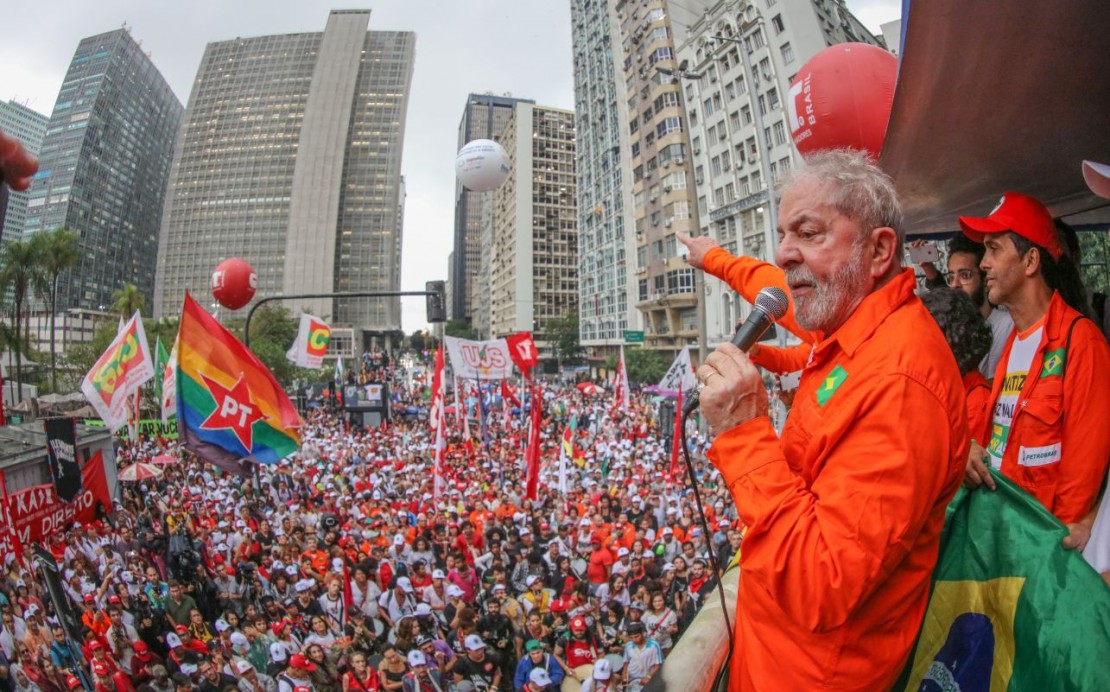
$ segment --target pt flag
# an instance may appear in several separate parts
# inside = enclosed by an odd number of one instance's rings
[[[1063,550],[1059,542],[1069,531],[1035,499],[1007,479],[992,471],[998,490],[959,491],[948,507],[932,593],[916,648],[907,671],[906,690],[1054,690],[1110,690],[1110,588],[1076,551]]]
[[[81,384],[82,392],[110,430],[115,431],[127,423],[128,417],[128,398],[145,382],[153,377],[155,371],[142,323],[140,314],[137,310],[127,323],[121,325],[115,338],[94,365]]]
[[[292,346],[287,353],[287,358],[299,367],[319,369],[326,354],[331,332],[330,326],[322,320],[302,312],[300,319],[298,334]]]
[[[531,332],[520,332],[505,337],[511,359],[527,378],[530,377],[531,369],[538,365],[539,354]]]
[[[241,459],[267,464],[274,464],[297,450],[300,444],[301,419],[285,392],[264,364],[194,300],[186,294],[178,335],[177,406],[179,437],[185,447],[202,458],[230,472],[243,474],[247,470]]]

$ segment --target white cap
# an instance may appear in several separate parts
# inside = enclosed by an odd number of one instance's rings
[[[547,687],[551,685],[552,681],[546,670],[543,668],[536,667],[531,670],[529,677],[530,682],[534,685],[543,687]]]
[[[287,657],[287,651],[285,646],[279,642],[275,642],[270,645],[270,658],[276,662],[284,662]]]
[[[440,569],[435,569],[432,573],[432,579],[446,579],[445,573]]]
[[[426,603],[419,603],[416,608],[415,615],[420,616],[424,616],[432,614],[432,609],[430,605]]]
[[[609,680],[612,674],[610,661],[605,658],[600,658],[594,663],[593,678],[597,680]]]
[[[540,579],[535,575],[529,575],[526,579],[525,583],[527,587],[530,587]]]
[[[467,650],[472,651],[483,649],[487,646],[486,645],[481,638],[481,637],[475,634],[472,634],[467,636],[464,643]]]
[[[427,661],[423,652],[418,649],[410,650],[407,655],[408,663],[410,667],[423,666],[427,665]]]
[[[240,659],[236,665],[237,672],[241,675],[246,673],[249,671],[254,669],[253,665],[245,659]]]
[[[296,582],[294,588],[297,593],[302,593],[311,590],[315,585],[315,580],[312,578],[306,578]]]
[[[414,590],[411,581],[408,577],[399,577],[396,582],[396,586],[400,588],[407,593],[413,593]]]
[[[621,547],[618,551],[618,557],[624,557],[629,555],[629,550],[625,547]]]
[[[179,636],[174,632],[169,632],[165,637],[167,645],[171,648],[174,648],[182,646],[182,643]]]
[[[449,597],[461,597],[465,595],[465,592],[461,588],[454,584],[452,584],[447,587],[446,594]]]

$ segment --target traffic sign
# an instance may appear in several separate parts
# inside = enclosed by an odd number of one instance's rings
[[[644,343],[645,336],[645,332],[641,330],[642,331],[625,331],[624,336],[625,342],[630,344],[635,343]]]

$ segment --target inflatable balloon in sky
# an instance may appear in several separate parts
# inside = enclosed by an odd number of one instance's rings
[[[257,287],[257,274],[250,264],[239,258],[229,258],[220,263],[212,274],[211,281],[212,294],[219,304],[231,310],[237,310],[248,304],[253,297]]]
[[[510,171],[510,159],[504,148],[496,142],[488,139],[478,139],[467,143],[458,153],[455,164],[456,174],[459,180],[467,189],[477,192],[493,191],[506,180]]]
[[[899,60],[894,55],[878,47],[860,43],[846,43],[832,46],[819,52],[802,67],[793,81],[788,98],[788,114],[792,137],[800,153],[804,155],[822,150],[845,148],[864,150],[877,160],[881,152],[892,107]]]

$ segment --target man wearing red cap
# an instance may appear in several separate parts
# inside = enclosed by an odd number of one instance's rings
[[[1110,349],[1098,326],[1083,314],[1085,298],[1075,264],[1066,256],[1049,212],[1037,199],[1014,192],[1006,192],[987,218],[959,217],[964,233],[987,248],[980,268],[985,271],[989,301],[1007,307],[1015,326],[996,370],[991,398],[990,430],[972,431],[972,436],[987,443],[985,448],[974,444],[966,468],[966,485],[994,487],[986,462],[1035,496],[1070,529],[1064,547],[1083,549],[1091,532],[1085,519],[1093,506],[1110,457],[1110,391],[1105,385],[1110,366]]]

